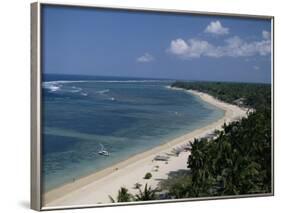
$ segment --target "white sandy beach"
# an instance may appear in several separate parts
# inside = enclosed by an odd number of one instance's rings
[[[134,194],[138,192],[138,190],[134,189],[134,183],[140,183],[143,187],[146,183],[154,188],[155,188],[161,179],[166,179],[169,172],[176,171],[180,169],[187,169],[187,160],[190,152],[181,152],[178,157],[174,156],[170,157],[167,164],[163,161],[152,161],[156,155],[166,155],[166,153],[171,153],[172,149],[188,143],[189,141],[193,141],[193,139],[203,137],[211,133],[216,129],[220,129],[224,122],[228,123],[246,116],[246,109],[239,108],[238,106],[228,104],[220,101],[207,94],[194,91],[187,91],[202,98],[203,100],[224,110],[225,112],[224,117],[213,123],[179,137],[167,142],[166,144],[158,146],[148,151],[139,154],[119,163],[105,169],[69,183],[48,192],[43,195],[43,206],[46,207],[65,206],[82,205],[89,205],[101,203],[111,203],[108,196],[110,195],[114,198],[116,198],[119,189],[123,186],[127,188],[129,192]],[[152,178],[148,180],[142,178],[148,172],[152,172]],[[158,171],[155,171],[156,166],[159,166]]]

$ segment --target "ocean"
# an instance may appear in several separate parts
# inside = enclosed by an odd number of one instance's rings
[[[141,79],[114,77],[98,77],[71,75],[55,75],[47,74],[43,75],[42,92],[42,155],[43,191],[49,190],[112,165],[138,153],[145,151],[200,127],[210,124],[224,115],[224,111],[203,101],[195,96],[180,90],[172,90],[168,86],[172,84],[173,80]],[[111,154],[108,156],[98,155],[101,145]]]

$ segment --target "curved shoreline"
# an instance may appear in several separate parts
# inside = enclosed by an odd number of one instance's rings
[[[170,152],[174,148],[187,143],[195,138],[203,137],[211,133],[216,129],[220,129],[223,124],[240,119],[246,116],[246,110],[238,107],[218,100],[208,94],[195,91],[187,90],[176,88],[171,89],[183,90],[201,98],[204,101],[225,111],[224,116],[218,120],[210,124],[197,129],[149,150],[138,154],[116,164],[72,182],[56,188],[47,192],[43,196],[43,207],[61,206],[82,205],[86,205],[110,202],[108,196],[109,195],[115,198],[116,195],[121,186],[124,186],[134,193],[138,192],[133,187],[136,182],[143,184],[147,183],[153,187],[156,187],[160,179],[164,179],[168,177],[168,173],[180,169],[186,169],[186,163],[189,153],[190,152],[183,152],[177,157],[170,157],[168,164],[152,160],[157,155],[162,155]],[[143,177],[146,172],[153,172],[153,177],[148,180],[143,179]],[[154,170],[155,166],[160,167],[156,173]]]

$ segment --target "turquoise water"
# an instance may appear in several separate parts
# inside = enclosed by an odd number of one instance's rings
[[[183,134],[210,123],[224,116],[224,111],[209,104],[194,96],[183,91],[173,90],[168,88],[172,81],[141,79],[103,78],[89,78],[82,76],[54,76],[45,77],[43,85],[43,146],[42,150],[43,156],[43,187],[45,191],[104,168],[125,159],[137,153],[142,152]],[[99,155],[100,143],[111,153],[109,157]]]

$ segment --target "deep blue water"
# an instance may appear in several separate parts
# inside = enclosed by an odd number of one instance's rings
[[[44,190],[48,190],[108,166],[125,159],[135,154],[149,149],[187,132],[208,124],[223,116],[224,112],[217,108],[204,102],[200,99],[183,91],[172,90],[166,87],[173,82],[168,80],[119,78],[57,75],[45,75],[43,86],[43,149],[43,184]],[[110,153],[109,157],[102,156],[97,153],[100,148],[100,142]]]

